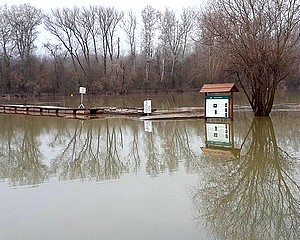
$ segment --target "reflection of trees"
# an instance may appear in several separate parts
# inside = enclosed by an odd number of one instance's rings
[[[41,154],[39,150],[38,136],[36,131],[36,127],[29,119],[18,123],[19,128],[15,128],[15,122],[12,123],[9,119],[7,121],[4,117],[1,122],[1,133],[2,137],[1,141],[0,170],[0,177],[3,179],[9,179],[12,186],[21,185],[35,185],[40,183],[47,179],[47,170],[46,166],[41,163]],[[21,122],[22,126],[19,126]]]
[[[289,152],[293,152],[293,155],[296,155],[299,159],[300,157],[300,127],[299,114],[300,113],[291,111],[291,112],[288,111],[284,112],[276,112],[276,114],[273,113],[272,118],[273,119],[275,119],[274,122],[275,127],[276,135],[279,139],[278,145],[283,146],[285,150],[288,150]]]
[[[106,119],[97,121],[85,121],[83,125],[78,120],[75,126],[67,131],[64,129],[58,134],[54,134],[55,138],[51,145],[54,149],[64,143],[63,149],[51,165],[52,172],[59,173],[61,179],[79,179],[92,178],[99,181],[108,179],[119,178],[123,173],[131,171],[137,172],[141,163],[141,153],[143,153],[146,159],[146,172],[153,177],[167,169],[170,171],[177,171],[179,167],[179,163],[184,161],[185,165],[189,172],[194,170],[198,161],[195,154],[190,145],[190,137],[191,133],[185,123],[174,122],[155,126],[158,132],[152,133],[144,133],[147,137],[144,139],[140,137],[141,133],[141,129],[137,123],[132,121],[127,121],[123,119]]]
[[[166,152],[165,150],[166,156],[165,154],[167,164],[169,169],[175,171],[173,170],[178,170],[178,163],[184,159],[186,159],[188,163],[189,162],[191,161],[188,161],[196,157],[194,153],[191,149],[189,145],[189,138],[186,126],[183,128],[178,128],[174,127],[171,132],[171,136],[168,138],[166,138],[165,147]]]
[[[0,179],[9,179],[13,185],[25,184],[32,185],[43,182],[48,176],[58,174],[61,179],[94,179],[98,181],[108,179],[119,178],[122,173],[128,172],[131,167],[136,172],[140,165],[139,126],[133,122],[126,123],[122,120],[107,119],[96,121],[86,121],[59,119],[54,120],[43,116],[43,121],[37,117],[21,116],[17,119],[7,115],[0,118],[0,156]],[[58,153],[51,163],[51,167],[46,167],[42,162],[43,158],[48,156],[41,156],[41,147],[39,143],[40,138],[45,141],[44,135],[48,135],[50,139],[49,146],[53,153]],[[117,121],[123,121],[121,124]]]
[[[192,149],[190,145],[189,133],[186,124],[183,122],[169,122],[166,124],[156,125],[158,130],[159,134],[149,134],[146,144],[147,157],[146,170],[149,175],[155,176],[161,172],[165,171],[167,168],[170,172],[178,170],[180,162],[185,161],[185,166],[190,173],[195,166],[196,162],[196,155]]]
[[[196,152],[199,148],[199,134],[195,132],[199,130],[199,123],[192,122],[157,122],[153,134],[144,133],[141,122],[132,121],[117,118],[101,119],[93,119],[86,121],[71,119],[41,117],[19,116],[15,119],[10,115],[6,115],[0,118],[0,161],[0,179],[9,179],[13,185],[24,184],[37,184],[42,182],[50,176],[58,175],[60,179],[92,179],[98,181],[118,178],[123,174],[129,172],[138,172],[141,165],[141,159],[143,159],[148,174],[154,176],[167,170],[170,172],[179,170],[180,162],[189,172],[193,172],[199,162],[199,156]]]
[[[162,162],[160,157],[159,156],[159,150],[157,146],[156,147],[155,142],[159,142],[154,140],[154,135],[151,133],[150,132],[146,142],[146,156],[147,160],[146,165],[146,171],[149,175],[154,176],[155,176],[161,172],[164,171],[165,167],[164,163]]]
[[[61,179],[77,179],[92,178],[98,181],[109,179],[119,178],[121,174],[128,171],[128,167],[133,161],[136,166],[134,168],[139,164],[136,134],[134,134],[132,148],[128,156],[128,162],[125,161],[125,157],[120,153],[124,148],[124,144],[122,128],[118,128],[115,124],[110,124],[108,118],[96,126],[94,125],[95,121],[82,122],[78,121],[74,129],[74,131],[68,139],[62,152],[51,164],[51,168],[53,172],[59,172]],[[55,146],[55,142],[50,145]]]
[[[207,183],[204,188],[194,192],[193,198],[195,205],[201,216],[203,213],[212,227],[222,239],[295,239],[300,236],[300,203],[299,186],[295,179],[296,178],[295,171],[300,167],[295,165],[299,163],[294,158],[277,146],[274,128],[270,118],[254,118],[250,130],[250,141],[246,142],[244,152],[239,159],[234,162],[219,162],[214,159],[209,159],[214,166],[209,170]]]
[[[132,165],[134,166],[133,171],[136,172],[140,166],[141,161],[140,157],[139,144],[139,131],[137,123],[136,125],[135,123],[133,127],[132,125],[133,137],[132,143],[130,149],[131,149],[128,155],[126,165]]]

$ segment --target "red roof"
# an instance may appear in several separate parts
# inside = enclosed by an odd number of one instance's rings
[[[218,93],[235,92],[239,92],[239,91],[234,83],[219,83],[215,84],[204,84],[201,89],[200,92],[201,93]]]

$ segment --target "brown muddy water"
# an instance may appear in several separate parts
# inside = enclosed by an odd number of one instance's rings
[[[256,240],[283,239],[300,239],[300,93],[281,94],[278,95],[272,114],[268,117],[254,117],[247,103],[241,95],[235,95],[234,122],[199,119],[143,122],[135,118],[107,117],[85,120],[52,117],[0,114],[0,240],[42,240],[147,239],[231,240],[235,239]],[[141,107],[145,98],[152,98],[153,107],[162,108],[193,106],[203,106],[204,97],[196,93],[187,94],[170,94],[163,96],[111,96],[98,98],[86,96],[85,103],[88,107],[97,106],[122,106]],[[79,106],[79,98],[68,98],[54,99],[62,106]]]

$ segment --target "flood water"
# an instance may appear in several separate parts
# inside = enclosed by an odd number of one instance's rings
[[[236,240],[300,239],[300,100],[299,93],[278,96],[271,117],[254,117],[247,104],[241,96],[236,96],[234,118],[234,122],[198,119],[143,122],[137,118],[107,117],[86,120],[39,116],[0,114],[0,240],[46,240],[143,239]],[[180,94],[161,97],[151,97],[153,106],[161,108],[191,106],[203,106],[203,96],[196,94]],[[90,99],[87,103],[93,106],[140,106],[143,100],[143,96]],[[62,99],[59,104],[75,104],[72,99]]]

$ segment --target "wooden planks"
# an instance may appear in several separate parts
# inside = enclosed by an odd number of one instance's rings
[[[183,113],[169,113],[160,114],[145,116],[141,117],[140,120],[162,120],[177,119],[194,118],[204,118],[204,114],[203,113],[195,112],[185,112]]]
[[[105,115],[133,116],[141,116],[139,120],[147,120],[170,119],[197,118],[200,118],[204,117],[203,110],[199,108],[187,107],[183,108],[167,109],[166,110],[160,109],[161,110],[154,109],[151,115],[145,116],[143,109],[137,108],[128,108],[108,107],[90,108],[92,109],[84,108],[70,108],[55,106],[46,106],[24,105],[0,105],[0,113],[17,114],[22,114],[40,116],[55,116],[60,117],[75,118],[86,119],[92,117],[97,117]]]

